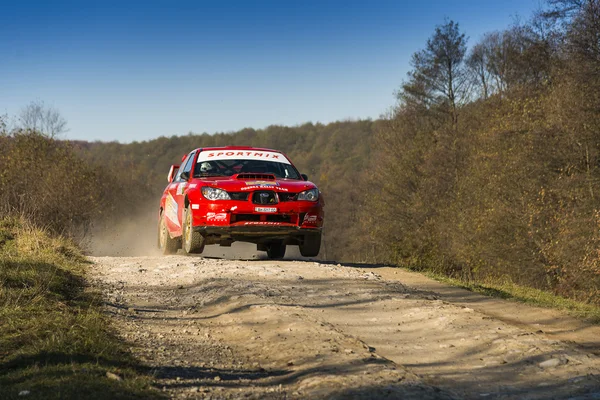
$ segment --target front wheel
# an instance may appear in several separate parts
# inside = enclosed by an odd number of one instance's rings
[[[159,238],[158,242],[161,253],[165,255],[175,254],[180,246],[180,243],[178,239],[171,238],[167,228],[165,219],[162,213],[160,217],[159,230]]]
[[[183,238],[183,249],[186,254],[199,254],[203,252],[205,246],[205,242],[204,238],[200,233],[193,230],[192,220],[192,211],[189,205],[184,211],[185,215],[184,215]]]
[[[315,257],[319,254],[321,245],[321,233],[315,234],[305,235],[303,242],[299,247],[300,252],[303,257]]]
[[[267,255],[269,259],[282,259],[285,255],[286,249],[286,245],[280,242],[275,242],[267,245],[266,246]]]

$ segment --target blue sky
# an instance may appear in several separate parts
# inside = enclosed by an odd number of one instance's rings
[[[412,53],[424,47],[435,26],[448,18],[458,21],[472,45],[486,32],[505,28],[518,16],[526,20],[540,4],[538,0],[501,0],[341,1],[183,1],[70,1],[0,0],[0,114],[16,115],[22,107],[33,101],[41,101],[58,109],[68,122],[69,130],[63,137],[72,139],[132,142],[161,136],[234,131],[245,127],[262,128],[272,124],[296,125],[306,122],[327,122],[346,119],[377,118],[395,103],[393,93],[405,78]]]

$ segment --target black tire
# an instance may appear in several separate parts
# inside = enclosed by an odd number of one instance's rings
[[[180,247],[180,241],[176,238],[171,238],[167,228],[164,216],[161,214],[159,226],[158,239],[158,245],[160,250],[163,255],[175,254]]]
[[[299,245],[300,254],[304,257],[315,257],[319,254],[321,245],[321,233],[315,234],[305,235],[303,243]]]
[[[192,211],[189,205],[184,211],[184,221],[182,229],[183,231],[182,239],[183,243],[183,249],[186,254],[199,254],[203,252],[205,246],[205,242],[204,238],[200,233],[193,230],[192,217]]]
[[[280,242],[276,242],[268,244],[266,246],[267,255],[269,259],[282,259],[285,255],[286,249],[286,245]]]

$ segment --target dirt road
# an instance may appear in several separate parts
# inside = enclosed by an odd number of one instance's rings
[[[379,399],[384,398],[423,399],[497,399],[600,399],[600,330],[551,312],[480,296],[436,283],[409,272],[387,268],[369,268],[302,261],[235,260],[180,256],[158,257],[95,257],[92,269],[93,282],[102,289],[119,333],[130,344],[136,356],[153,369],[157,386],[174,398],[244,398],[297,399],[334,398]]]

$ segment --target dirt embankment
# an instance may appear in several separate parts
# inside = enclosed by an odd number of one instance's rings
[[[414,274],[386,268],[370,269],[305,261],[233,260],[182,256],[158,257],[93,257],[93,280],[102,288],[107,300],[107,310],[114,315],[119,334],[130,343],[135,354],[154,371],[157,387],[173,397],[208,398],[270,398],[277,399],[344,398],[371,399],[389,398],[428,399],[463,398],[539,398],[600,399],[600,334],[597,328],[556,319],[560,314],[544,314],[535,309],[499,300],[491,300],[429,281]],[[569,341],[584,337],[585,347]],[[529,323],[518,315],[527,315],[535,322]]]

